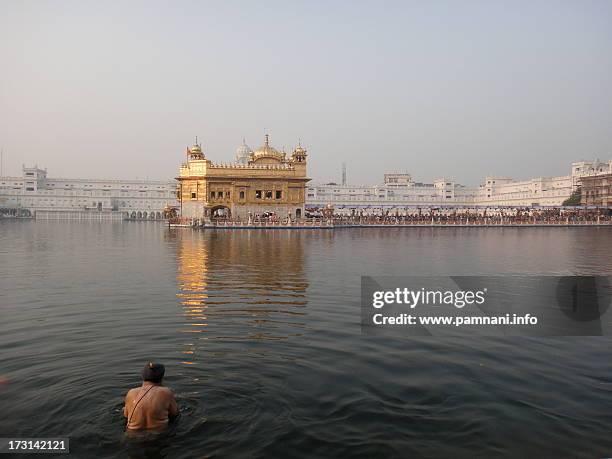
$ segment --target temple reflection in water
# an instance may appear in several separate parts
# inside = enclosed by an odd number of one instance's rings
[[[281,340],[302,334],[305,326],[307,280],[304,271],[304,248],[306,234],[295,231],[221,231],[209,232],[180,229],[168,229],[168,239],[176,241],[177,255],[177,296],[182,309],[183,322],[181,332],[185,334],[184,359],[183,363],[189,365],[198,362],[197,354],[199,350],[204,351],[207,342],[237,343],[252,340]]]

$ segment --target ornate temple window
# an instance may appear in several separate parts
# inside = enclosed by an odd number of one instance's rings
[[[266,190],[265,195],[265,199],[272,199],[272,191],[270,190]]]
[[[258,199],[262,199],[262,190],[256,190],[255,193],[255,198]]]
[[[276,196],[275,194],[276,199],[282,199],[282,191],[280,190],[276,190]]]

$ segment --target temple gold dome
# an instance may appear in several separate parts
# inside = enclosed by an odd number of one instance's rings
[[[204,160],[205,158],[201,146],[197,141],[197,136],[196,139],[196,143],[192,146],[187,148],[187,157],[193,160]]]
[[[284,155],[269,144],[269,137],[266,133],[264,144],[255,151],[252,154],[253,161],[257,161],[259,159],[268,158],[277,160],[281,163],[284,159]]]
[[[202,153],[202,151],[200,145],[196,144],[189,148],[189,151],[192,153]]]

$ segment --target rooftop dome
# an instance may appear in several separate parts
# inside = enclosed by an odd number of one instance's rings
[[[202,150],[201,145],[197,143],[197,139],[196,137],[196,142],[192,147],[188,147],[187,150],[187,154],[190,160],[203,160],[204,158],[204,154]]]
[[[264,144],[255,151],[253,154],[254,161],[260,158],[272,158],[282,162],[283,160],[283,154],[274,148],[269,144],[269,137],[266,133]]]
[[[243,141],[241,145],[236,149],[235,158],[235,163],[238,164],[247,164],[249,155],[252,151],[248,145],[246,143],[244,138]]]

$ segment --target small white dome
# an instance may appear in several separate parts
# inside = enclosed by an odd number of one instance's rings
[[[248,145],[246,144],[244,139],[243,138],[243,143],[236,149],[235,158],[236,165],[237,164],[247,164],[249,155],[252,151]]]

